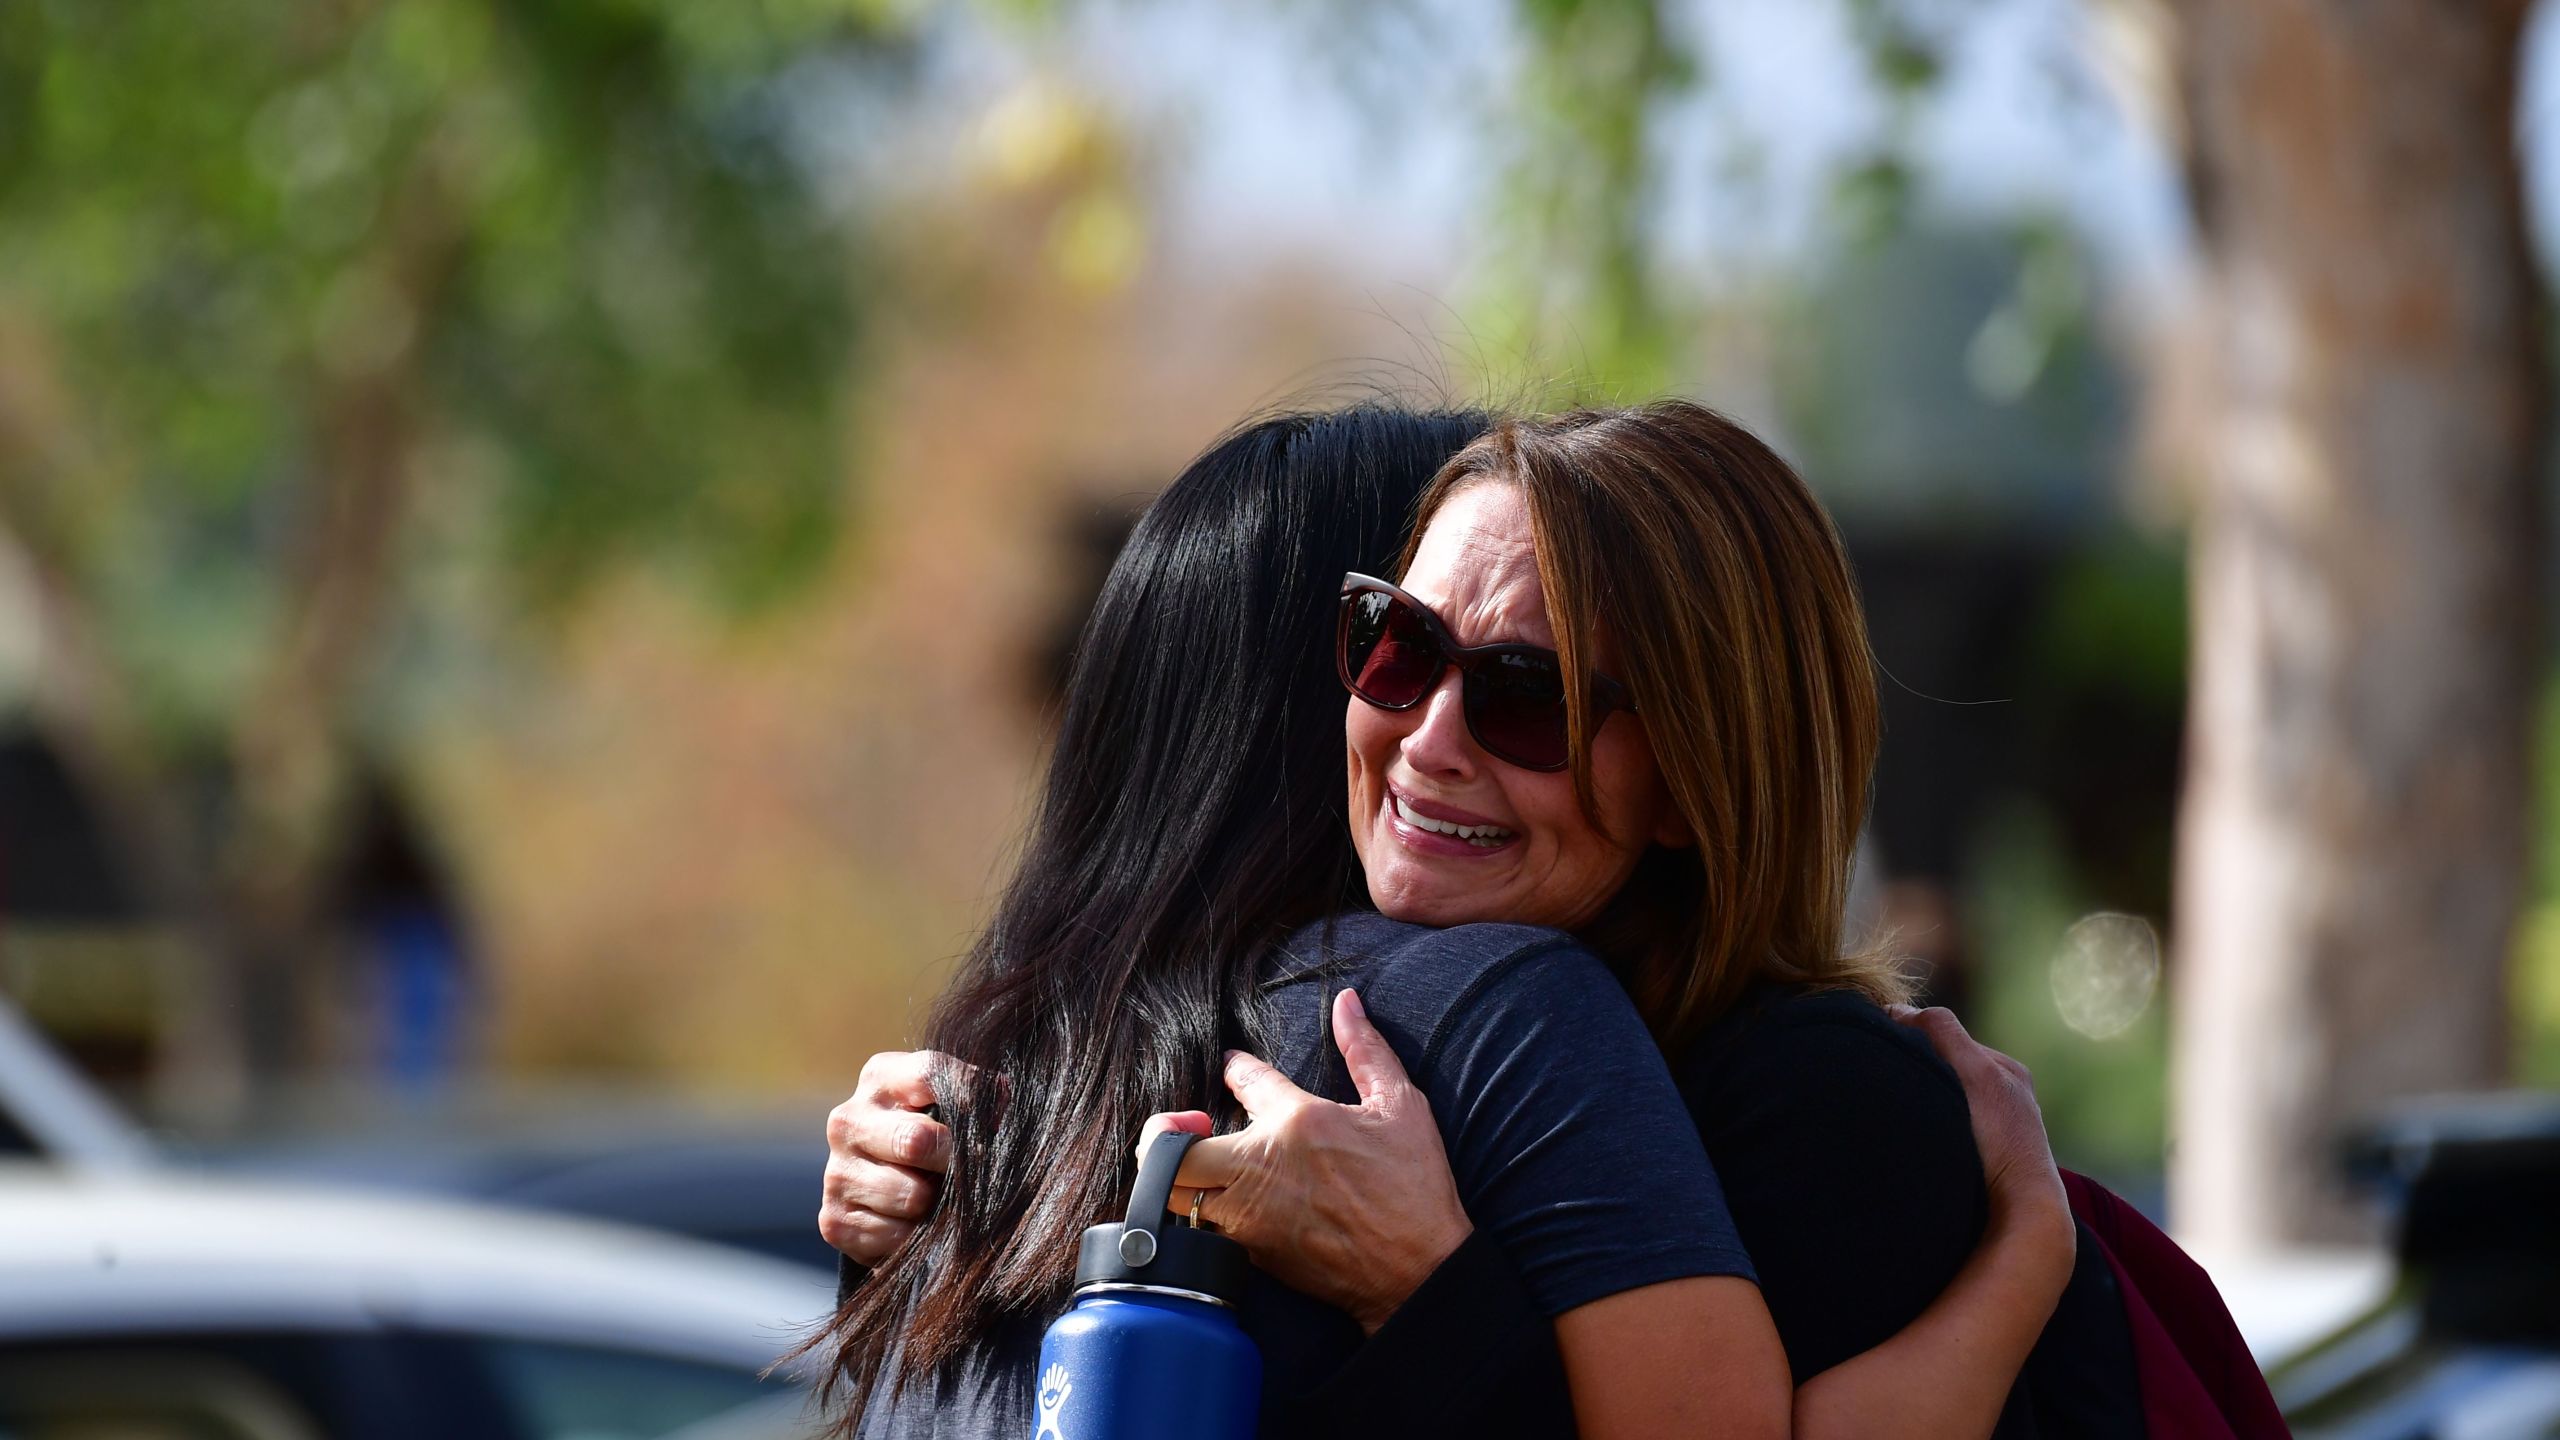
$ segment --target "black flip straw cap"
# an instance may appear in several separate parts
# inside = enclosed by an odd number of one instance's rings
[[[1192,1292],[1233,1305],[1242,1296],[1249,1264],[1244,1248],[1229,1238],[1175,1220],[1166,1208],[1183,1153],[1197,1136],[1171,1130],[1157,1137],[1143,1157],[1126,1221],[1089,1226],[1081,1236],[1075,1282],[1077,1289],[1100,1284],[1123,1284]]]

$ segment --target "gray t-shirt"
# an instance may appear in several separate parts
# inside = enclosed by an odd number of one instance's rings
[[[1262,997],[1273,1062],[1306,1089],[1348,1103],[1356,1099],[1328,1030],[1332,995],[1351,986],[1430,1102],[1468,1216],[1502,1246],[1534,1303],[1550,1316],[1626,1290],[1697,1275],[1752,1275],[1716,1178],[1658,1050],[1613,974],[1567,934],[1531,927],[1480,923],[1439,931],[1355,913],[1304,928],[1273,952]],[[870,1409],[859,1433],[884,1440],[1029,1436],[1040,1323],[1025,1322],[1002,1332],[937,1380]],[[1264,1352],[1266,1408],[1315,1388],[1362,1340],[1349,1316],[1258,1275],[1240,1318]]]

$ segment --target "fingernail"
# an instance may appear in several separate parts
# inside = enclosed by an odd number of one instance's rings
[[[1340,992],[1347,1007],[1348,1013],[1355,1018],[1366,1020],[1365,1008],[1356,990],[1346,989]]]

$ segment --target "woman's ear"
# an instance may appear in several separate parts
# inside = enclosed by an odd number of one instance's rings
[[[1667,849],[1684,849],[1696,845],[1696,835],[1685,814],[1665,789],[1663,793],[1655,830],[1652,836],[1653,843]]]

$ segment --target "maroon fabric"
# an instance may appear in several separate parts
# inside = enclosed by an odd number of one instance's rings
[[[2126,1202],[2087,1177],[2063,1171],[2073,1213],[2098,1240],[2118,1280],[2131,1330],[2148,1434],[2168,1440],[2290,1440],[2290,1432],[2256,1364],[2211,1279],[2179,1246]]]

